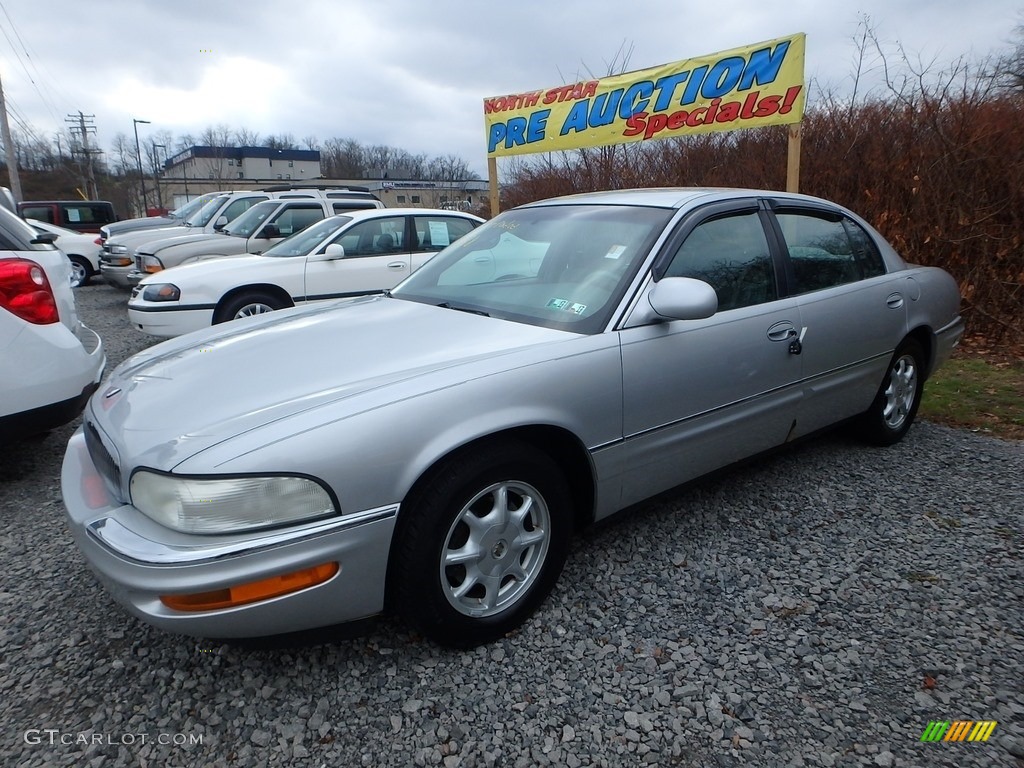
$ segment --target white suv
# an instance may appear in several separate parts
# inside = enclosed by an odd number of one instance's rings
[[[88,398],[99,384],[105,365],[105,353],[99,336],[81,323],[77,315],[71,284],[71,265],[63,253],[37,235],[28,224],[5,208],[0,207],[0,442],[42,432],[71,421],[81,412]]]

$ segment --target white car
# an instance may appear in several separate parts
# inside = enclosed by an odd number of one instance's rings
[[[39,233],[55,235],[54,245],[62,251],[70,259],[72,271],[70,280],[72,287],[87,285],[91,278],[99,274],[99,255],[101,248],[101,239],[96,234],[84,234],[41,221],[31,220],[28,224]]]
[[[71,283],[71,266],[64,254],[39,236],[25,221],[4,208],[0,208],[0,441],[37,434],[71,421],[81,412],[88,398],[98,385],[105,367],[105,352],[99,336],[81,323],[77,315]]]
[[[483,219],[464,212],[416,208],[402,209],[390,208],[355,211],[327,218],[276,244],[260,255],[217,259],[187,264],[161,271],[146,278],[135,287],[128,305],[129,320],[136,328],[152,335],[170,338],[215,324],[309,302],[377,293],[393,287],[441,250],[482,223]]]

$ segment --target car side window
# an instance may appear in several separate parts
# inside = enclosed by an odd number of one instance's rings
[[[273,221],[278,228],[282,236],[287,236],[295,233],[314,223],[323,219],[325,215],[321,206],[314,207],[290,207],[281,212]]]
[[[664,277],[687,277],[699,279],[711,285],[717,291],[719,312],[772,301],[779,297],[773,265],[767,240],[757,212],[750,212],[715,218],[699,224],[686,238],[673,257],[665,273]]]
[[[222,215],[226,217],[229,223],[231,221],[257,203],[269,199],[262,197],[250,197],[234,201],[227,207]]]
[[[854,255],[860,266],[863,278],[875,277],[886,273],[886,268],[882,257],[875,242],[862,227],[850,219],[844,217],[843,224],[851,241]]]
[[[52,224],[54,224],[53,218],[53,209],[49,206],[26,206],[21,209],[21,215],[26,218],[30,218]]]
[[[884,263],[877,248],[866,232],[854,222],[844,217],[808,212],[780,212],[776,215],[786,243],[794,280],[793,294],[802,294],[858,281],[885,273]]]
[[[384,254],[405,251],[405,216],[377,218],[357,224],[347,230],[341,238],[335,241],[344,247],[346,257],[378,256]]]
[[[438,216],[414,216],[413,218],[417,241],[415,247],[416,251],[440,251],[459,238],[466,234],[474,228],[474,222],[463,218]]]

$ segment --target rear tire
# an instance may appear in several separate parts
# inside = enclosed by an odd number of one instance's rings
[[[92,271],[91,266],[87,260],[80,256],[76,255],[72,255],[68,257],[71,263],[72,272],[71,283],[72,288],[88,285],[92,275]]]
[[[550,593],[563,567],[568,551],[572,515],[570,490],[554,460],[528,443],[509,441],[481,451],[459,453],[447,460],[420,491],[403,506],[392,554],[391,588],[397,612],[424,635],[441,645],[466,648],[498,639],[523,624]]]
[[[916,340],[907,338],[896,350],[888,368],[887,373],[871,406],[861,417],[861,435],[870,443],[882,446],[892,445],[901,440],[912,425],[919,407],[923,390],[926,355],[923,349]]]
[[[287,305],[278,298],[267,293],[254,291],[240,294],[221,304],[216,313],[214,324],[217,324],[244,317],[253,316],[282,309]]]

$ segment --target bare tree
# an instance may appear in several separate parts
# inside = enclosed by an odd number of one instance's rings
[[[259,146],[260,136],[258,132],[242,127],[234,132],[234,138],[237,146],[244,147]]]
[[[270,149],[279,150],[289,150],[298,148],[294,136],[289,133],[283,133],[279,135],[270,135],[265,138],[262,146]]]
[[[994,72],[997,85],[1008,90],[1019,92],[1024,92],[1024,24],[1020,24],[1014,30],[1017,40],[1013,50],[997,60]]]
[[[199,137],[200,144],[213,148],[213,156],[208,159],[210,173],[218,180],[224,179],[226,175],[226,154],[223,150],[235,146],[235,132],[225,124],[220,124],[216,127],[208,126]]]

